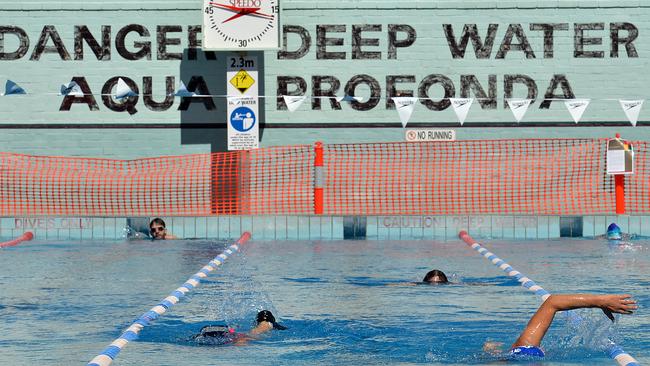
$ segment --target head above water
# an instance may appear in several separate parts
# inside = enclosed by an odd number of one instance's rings
[[[620,228],[616,223],[612,223],[608,226],[607,231],[607,239],[610,240],[621,240],[622,238],[622,233]]]
[[[155,239],[164,239],[166,235],[166,225],[164,221],[160,218],[155,218],[149,223],[151,237]]]
[[[274,330],[275,329],[282,330],[286,330],[287,328],[277,323],[275,318],[271,312],[267,310],[263,310],[259,312],[258,312],[256,321],[258,325],[263,322],[268,322],[272,324]]]
[[[436,269],[435,269],[428,272],[423,279],[423,282],[430,283],[443,284],[448,282],[447,276],[441,271]]]

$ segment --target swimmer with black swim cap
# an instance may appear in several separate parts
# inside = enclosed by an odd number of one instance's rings
[[[248,340],[255,339],[260,335],[274,329],[279,330],[286,330],[286,327],[276,322],[275,318],[271,312],[267,310],[262,310],[257,314],[256,321],[256,325],[248,334],[244,333],[238,333],[232,328],[226,325],[213,325],[202,327],[200,334],[194,336],[196,342],[217,345],[222,345],[232,343],[239,345],[245,344]]]
[[[449,283],[449,282],[446,275],[441,271],[436,269],[435,269],[428,272],[423,279],[422,282],[432,284],[444,284]]]

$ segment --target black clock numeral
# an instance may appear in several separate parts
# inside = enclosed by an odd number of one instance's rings
[[[272,6],[271,9],[272,9],[272,13],[278,14],[280,9],[279,10],[279,6]]]
[[[239,40],[239,47],[246,47],[248,42],[247,40]]]
[[[205,13],[208,14],[213,14],[214,12],[214,8],[212,7],[206,7],[205,9]]]

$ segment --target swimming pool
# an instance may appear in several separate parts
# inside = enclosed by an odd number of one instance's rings
[[[483,354],[480,348],[486,339],[512,342],[537,307],[539,300],[458,240],[442,242],[410,241],[257,241],[253,240],[166,314],[141,331],[139,340],[130,343],[118,356],[112,365],[330,365],[493,364],[496,360]],[[84,241],[61,243],[36,241],[0,250],[0,323],[0,362],[4,365],[30,365],[44,363],[60,365],[86,364],[141,315],[223,250],[227,243],[193,240],[189,241],[139,242]],[[586,321],[574,330],[559,316],[542,344],[548,353],[544,365],[578,364],[615,365],[596,346],[606,333],[642,364],[650,363],[648,331],[650,316],[643,305],[650,303],[650,258],[648,241],[635,241],[633,247],[611,247],[597,240],[560,240],[546,241],[481,241],[488,247],[552,293],[579,292],[624,292],[633,294],[641,304],[637,314],[620,317],[620,324],[612,326],[598,310],[579,311]],[[288,330],[274,332],[246,346],[204,346],[190,339],[202,326],[223,321],[243,331],[250,329],[257,310],[270,309]],[[407,281],[419,281],[432,267],[444,270],[456,284],[440,286],[404,286]]]

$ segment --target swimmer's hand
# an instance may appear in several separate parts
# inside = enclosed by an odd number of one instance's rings
[[[614,323],[615,320],[613,313],[628,314],[632,314],[634,310],[638,309],[637,302],[628,293],[623,295],[603,295],[601,301],[601,305],[599,306],[608,318]]]
[[[483,346],[483,351],[491,355],[496,356],[501,355],[503,352],[503,347],[504,343],[502,342],[490,341],[486,341]]]

